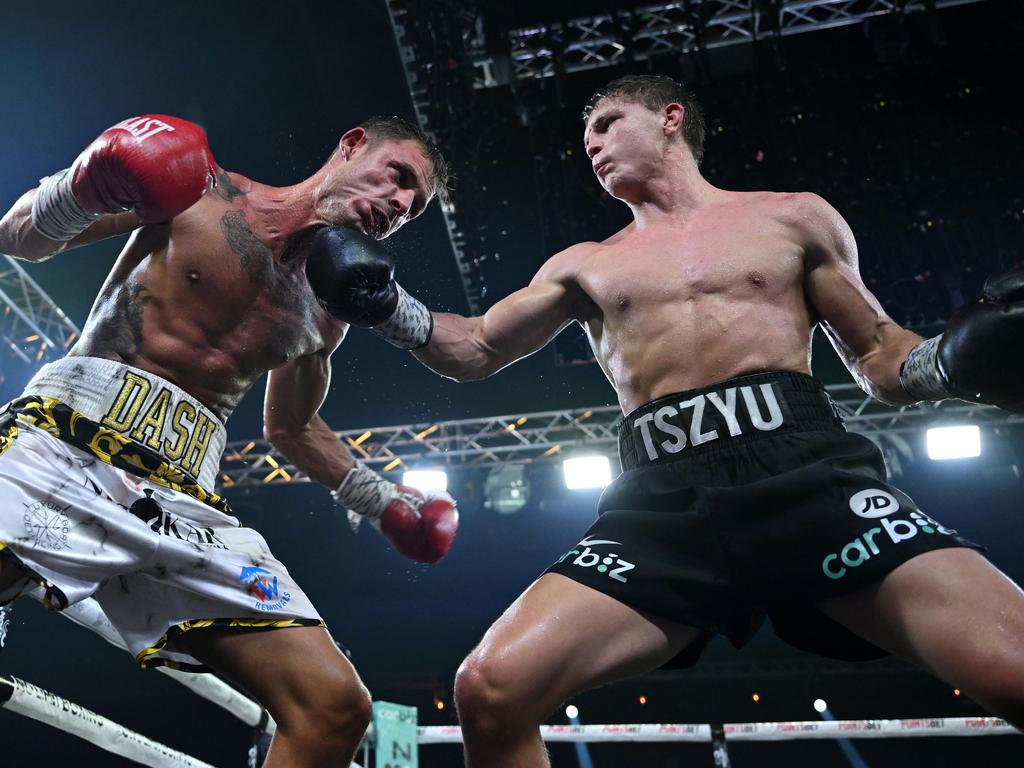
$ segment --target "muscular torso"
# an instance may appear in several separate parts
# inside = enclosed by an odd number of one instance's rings
[[[92,309],[81,338],[69,354],[119,360],[162,377],[187,390],[224,420],[261,375],[302,355],[334,350],[344,333],[344,326],[328,316],[315,298],[305,276],[304,265],[312,230],[274,231],[258,211],[259,186],[232,174],[198,203],[168,224],[144,227],[133,234],[106,281]]]
[[[585,327],[598,360],[615,389],[625,413],[650,400],[754,371],[777,369],[809,372],[809,347],[815,320],[804,293],[805,255],[790,196],[767,193],[726,193],[725,198],[676,225],[626,231],[574,259],[573,279],[585,296],[577,316]]]

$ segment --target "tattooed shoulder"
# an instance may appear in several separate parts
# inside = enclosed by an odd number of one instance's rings
[[[236,197],[249,194],[248,190],[243,190],[234,183],[227,172],[222,170],[217,177],[217,183],[213,190],[213,194],[231,203]]]
[[[273,266],[273,254],[270,248],[259,239],[252,229],[243,211],[232,210],[224,214],[220,220],[221,230],[232,251],[238,256],[241,264],[251,282],[255,284],[265,283],[272,272]]]

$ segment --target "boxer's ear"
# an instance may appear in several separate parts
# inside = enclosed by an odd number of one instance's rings
[[[353,156],[364,148],[368,140],[368,133],[361,127],[356,127],[346,132],[341,138],[339,142],[339,154],[346,160],[351,160]]]

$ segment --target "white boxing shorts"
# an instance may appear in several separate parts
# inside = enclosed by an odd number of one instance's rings
[[[246,628],[265,627],[324,626],[317,612],[257,531],[242,526],[224,499],[210,490],[225,440],[223,424],[208,409],[178,387],[150,373],[117,362],[94,358],[70,357],[45,366],[27,386],[24,394],[0,411],[0,557],[11,557],[46,590],[45,604],[56,610],[94,596],[142,667],[165,665],[192,670],[204,669],[196,659],[173,648],[173,638],[192,629],[214,626]],[[27,580],[0,593],[2,605],[36,586]]]

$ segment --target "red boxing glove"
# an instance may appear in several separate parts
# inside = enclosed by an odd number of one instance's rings
[[[105,131],[79,156],[70,170],[72,193],[83,210],[92,213],[111,213],[133,209],[144,223],[167,221],[192,206],[215,181],[217,168],[204,134],[197,125],[179,118],[163,115],[144,115],[123,121]]]
[[[417,562],[426,563],[435,563],[445,556],[450,548],[458,528],[458,513],[453,498],[444,492],[431,492],[427,495],[412,487],[396,485],[397,493],[385,508],[378,522],[382,533],[399,553]]]

